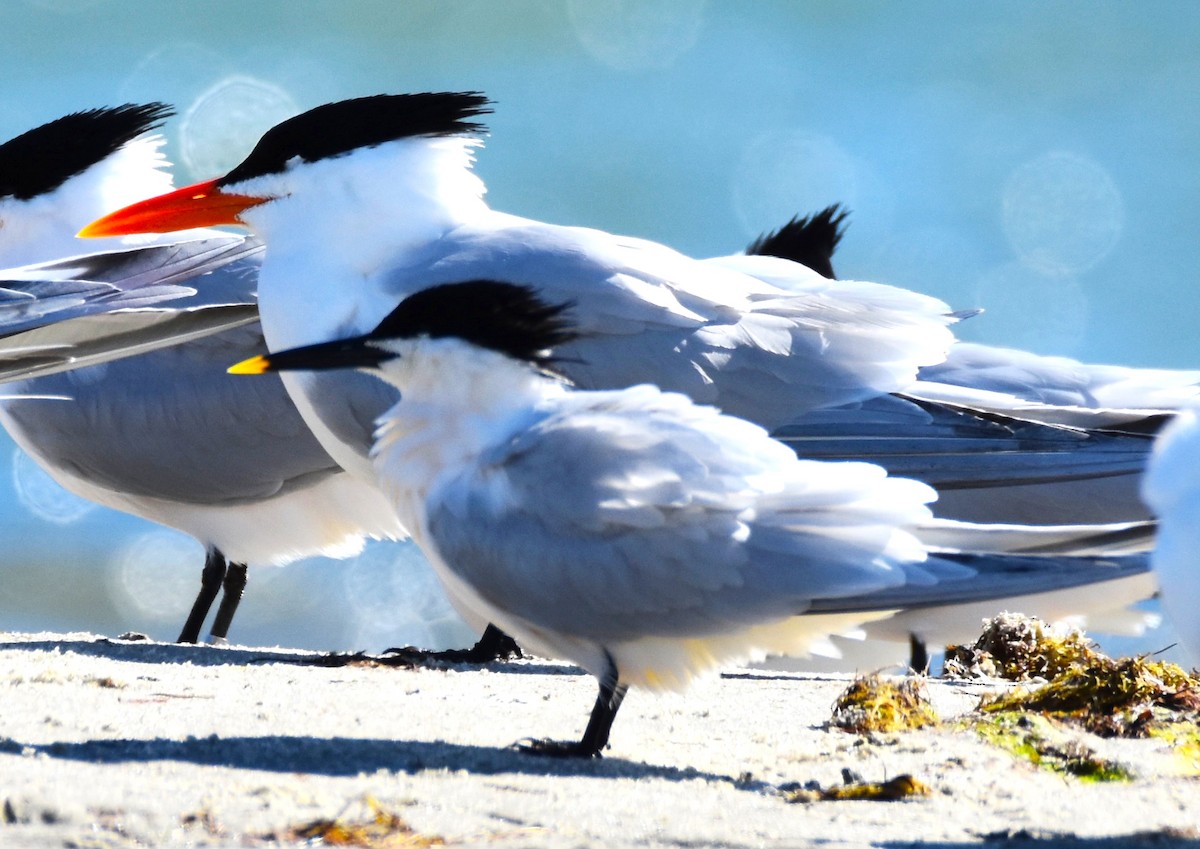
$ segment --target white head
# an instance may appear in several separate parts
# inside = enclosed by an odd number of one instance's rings
[[[475,119],[490,111],[487,99],[476,91],[372,96],[323,105],[284,121],[266,132],[246,159],[225,176],[120,210],[88,226],[80,235],[107,236],[146,232],[169,232],[194,227],[239,224],[250,226],[276,251],[286,240],[310,241],[318,233],[328,251],[344,246],[346,255],[362,264],[367,245],[376,240],[394,249],[410,230],[415,241],[439,232],[482,205],[483,184],[471,171],[474,151],[485,128]],[[387,239],[371,240],[375,230],[387,230]]]
[[[172,114],[170,107],[157,103],[97,109],[74,113],[24,133],[0,145],[0,264],[8,267],[89,252],[108,247],[79,241],[75,234],[81,226],[107,210],[168,191],[172,182],[162,147],[164,140],[160,135],[146,136]]]

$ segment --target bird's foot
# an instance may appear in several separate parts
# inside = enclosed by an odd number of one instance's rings
[[[543,739],[526,738],[513,744],[511,748],[519,752],[538,756],[560,758],[602,759],[602,753],[593,746],[581,741],[560,741],[542,738]]]

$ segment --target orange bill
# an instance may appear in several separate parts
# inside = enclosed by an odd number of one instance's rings
[[[239,216],[245,209],[266,202],[266,198],[224,193],[213,180],[196,184],[122,208],[90,223],[78,233],[79,237],[88,238],[129,235],[145,233],[165,233],[196,228],[236,224],[243,224]]]

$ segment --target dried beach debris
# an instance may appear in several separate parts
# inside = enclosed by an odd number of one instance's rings
[[[1088,661],[1067,669],[1043,684],[987,696],[980,706],[986,712],[1018,710],[1039,712],[1084,728],[1100,736],[1144,737],[1153,723],[1200,712],[1200,681],[1188,675],[1176,664],[1151,661],[1143,657],[1113,659],[1098,653]]]
[[[208,807],[204,807],[197,810],[183,814],[180,818],[180,824],[187,829],[196,828],[201,830],[209,836],[220,837],[226,835],[225,829],[219,821],[215,813]]]
[[[857,781],[825,788],[813,784],[798,788],[791,788],[784,790],[784,799],[790,803],[807,803],[819,801],[863,800],[868,801],[896,801],[911,798],[929,796],[932,792],[930,787],[911,775],[904,774],[883,782],[867,782]]]
[[[1022,681],[1040,678],[1050,679],[1075,666],[1092,661],[1097,655],[1096,644],[1077,629],[1055,629],[1036,618],[1005,612],[986,622],[980,636],[972,646],[947,646],[942,677],[951,678],[996,678],[1013,681]]]
[[[922,678],[906,677],[898,680],[883,678],[878,673],[856,678],[835,702],[830,725],[858,734],[900,731],[935,726],[939,720],[930,702]]]
[[[369,849],[405,849],[445,845],[446,841],[442,837],[419,834],[399,815],[387,810],[373,798],[367,798],[365,802],[369,809],[370,817],[361,821],[350,821],[341,814],[332,819],[320,819],[286,829],[280,835],[264,835],[265,840],[308,841],[319,841],[319,845],[334,846],[365,847]]]

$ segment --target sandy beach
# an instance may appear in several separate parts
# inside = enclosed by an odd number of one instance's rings
[[[304,844],[303,827],[324,819],[350,827],[393,816],[389,828],[360,844],[554,847],[957,846],[1050,840],[1054,845],[1200,845],[1200,770],[1194,754],[1156,739],[1103,740],[1078,732],[1078,741],[1133,773],[1129,781],[1091,783],[1038,768],[950,722],[933,729],[861,737],[828,726],[832,704],[852,676],[743,670],[701,683],[684,698],[631,693],[615,725],[610,749],[602,761],[549,761],[509,749],[520,737],[578,737],[595,694],[593,679],[564,664],[531,659],[481,670],[314,665],[317,654],[285,650],[127,642],[88,634],[0,633],[0,801],[3,805],[0,845],[7,847],[248,846]],[[798,784],[841,785],[845,768],[872,782],[908,773],[930,787],[930,795],[897,801],[787,802],[785,790]],[[932,680],[928,692],[943,721],[970,712],[990,685]]]

